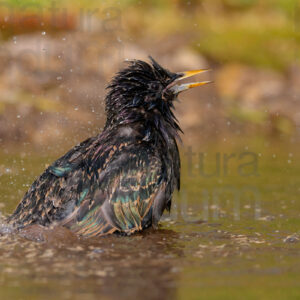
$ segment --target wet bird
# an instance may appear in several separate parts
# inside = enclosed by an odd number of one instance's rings
[[[103,131],[98,135],[88,139],[76,146],[46,169],[35,181],[24,196],[12,215],[8,217],[8,222],[18,230],[33,224],[49,227],[58,225],[63,226],[81,236],[88,237],[119,233],[128,235],[151,226],[156,228],[165,209],[170,210],[173,190],[180,188],[180,160],[177,143],[181,129],[174,114],[174,101],[179,93],[190,88],[207,84],[208,81],[189,83],[182,83],[181,80],[205,71],[204,69],[177,73],[170,72],[150,57],[150,63],[139,60],[130,61],[128,66],[116,74],[107,88],[108,92],[105,99],[107,120]]]

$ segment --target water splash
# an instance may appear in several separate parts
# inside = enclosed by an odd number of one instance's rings
[[[13,226],[7,223],[6,220],[6,219],[2,213],[0,211],[0,235],[4,235],[11,234],[14,230]]]

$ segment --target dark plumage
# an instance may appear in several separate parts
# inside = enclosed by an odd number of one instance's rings
[[[108,87],[108,93],[106,97],[106,109],[107,119],[104,131],[97,136],[90,138],[76,146],[46,169],[35,181],[27,192],[15,211],[7,220],[17,228],[21,228],[33,224],[46,226],[58,224],[66,227],[81,236],[98,236],[117,232],[129,234],[151,226],[156,226],[164,210],[171,208],[171,199],[174,189],[180,187],[180,160],[176,141],[180,128],[172,111],[174,100],[179,92],[190,87],[201,85],[208,82],[191,84],[175,85],[179,80],[203,71],[203,70],[179,73],[173,73],[163,68],[151,58],[151,64],[134,59],[129,66],[116,75]]]

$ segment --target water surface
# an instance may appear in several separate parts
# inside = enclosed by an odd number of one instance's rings
[[[158,231],[151,230],[128,237],[113,236],[86,240],[78,239],[63,230],[54,235],[50,233],[44,242],[32,241],[23,236],[11,235],[0,235],[0,299],[188,299],[300,299],[300,169],[298,145],[290,141],[278,142],[242,139],[238,141],[217,143],[190,148],[186,145],[181,151],[183,161],[182,172],[182,190],[175,197],[171,215],[165,214]],[[0,153],[0,209],[4,215],[12,211],[36,176],[60,154],[29,152],[8,151]]]

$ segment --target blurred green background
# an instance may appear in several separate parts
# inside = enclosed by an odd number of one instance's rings
[[[0,218],[0,299],[216,299],[299,299],[300,265],[299,147],[300,131],[300,0],[168,0],[139,1],[135,0],[113,1],[49,1],[7,0],[0,4],[0,215],[11,213],[33,181],[49,164],[79,142],[100,132],[105,122],[104,105],[105,87],[116,71],[125,66],[128,59],[147,59],[149,54],[170,71],[182,71],[210,67],[211,72],[198,76],[200,80],[214,80],[213,84],[188,91],[180,96],[181,103],[176,103],[176,115],[184,132],[180,146],[182,162],[181,192],[175,195],[172,213],[164,217],[159,230],[126,238],[111,237],[92,241],[73,240],[68,235],[54,236],[44,243],[36,243],[19,236],[1,235],[7,228]],[[241,166],[251,171],[255,164],[255,175],[241,176]]]

